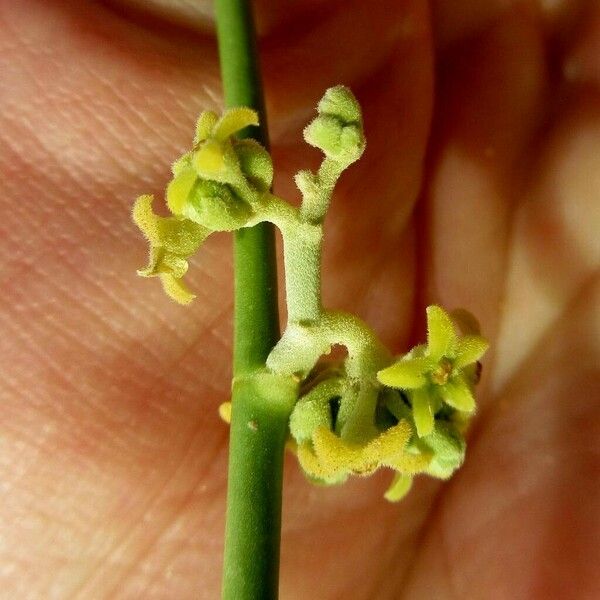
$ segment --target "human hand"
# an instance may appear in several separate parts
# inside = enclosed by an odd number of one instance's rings
[[[285,471],[281,590],[282,599],[596,598],[600,593],[597,564],[599,485],[598,352],[600,139],[600,12],[593,2],[564,2],[543,11],[535,2],[433,2],[431,16],[424,1],[274,3],[257,4],[278,193],[294,197],[292,174],[320,156],[301,142],[301,130],[326,86],[350,84],[364,107],[368,151],[340,182],[326,227],[324,304],[356,311],[399,353],[422,336],[425,305],[466,306],[478,316],[493,347],[485,358],[479,412],[470,433],[465,466],[447,484],[418,478],[412,493],[398,506],[381,499],[389,475],[353,481],[339,488],[313,488],[290,459]],[[144,192],[162,195],[171,162],[187,148],[197,113],[220,105],[216,46],[209,31],[197,33],[113,4],[25,1],[0,4],[1,176],[3,380],[0,390],[0,589],[2,598],[217,598],[219,590],[225,503],[227,427],[217,419],[217,405],[228,398],[232,293],[230,237],[212,237],[192,263],[187,281],[199,298],[187,309],[167,300],[158,284],[134,277],[145,260],[145,244],[128,217],[134,197]],[[438,72],[434,78],[433,51],[437,50]]]

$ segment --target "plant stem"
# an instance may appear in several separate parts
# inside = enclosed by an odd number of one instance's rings
[[[263,223],[251,228],[238,230],[235,234],[235,243],[234,374],[246,373],[261,367],[279,336],[276,266],[273,227],[269,224]],[[260,124],[258,128],[247,128],[240,137],[252,137],[268,149],[269,141],[251,9],[249,0],[216,0],[215,7],[223,89],[226,107],[247,106],[259,112]]]
[[[278,597],[278,583],[283,457],[288,421],[293,403],[274,403],[268,401],[243,377],[260,369],[279,336],[274,238],[272,226],[266,222],[253,227],[236,232],[234,245],[235,277],[234,327],[234,376],[237,382],[233,389],[230,439],[227,506],[222,599],[227,600],[270,600]],[[252,15],[248,0],[216,0],[215,6],[222,77],[226,107],[247,106],[258,111],[261,126],[250,134],[267,148],[268,138]]]

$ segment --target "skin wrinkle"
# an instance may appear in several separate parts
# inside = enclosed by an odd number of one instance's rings
[[[587,241],[583,228],[572,228],[568,231],[568,223],[562,214],[568,202],[582,204],[582,197],[576,193],[563,192],[562,197],[554,191],[553,175],[562,168],[562,164],[548,158],[546,151],[540,160],[542,166],[536,189],[532,191],[530,200],[524,204],[514,223],[513,232],[514,243],[511,252],[512,263],[524,256],[526,260],[527,284],[544,293],[538,294],[536,318],[537,322],[517,355],[519,362],[526,362],[536,345],[536,341],[542,338],[552,325],[553,321],[564,313],[563,308],[569,304],[588,273],[595,271],[594,258],[587,260],[578,250],[577,246],[582,244],[590,251],[594,247]],[[511,356],[505,344],[500,344],[493,370],[500,373],[493,385],[500,390],[511,375],[515,360]],[[568,98],[563,104],[566,112],[560,114],[550,128],[548,137],[551,141],[559,138],[557,131],[576,131],[571,116],[573,112],[573,100]],[[507,276],[507,295],[510,302],[513,286],[523,284],[524,275],[513,268]],[[502,324],[504,336],[514,335],[514,323],[505,320]],[[549,234],[556,242],[548,252],[547,244]],[[512,312],[518,317],[524,307],[515,305]],[[549,187],[558,195],[554,198],[543,191]],[[580,102],[576,103],[578,115],[582,113],[582,106]],[[548,233],[548,222],[558,224]],[[539,205],[544,206],[544,214],[539,214]],[[547,311],[544,303],[553,302]],[[583,242],[576,243],[579,236]]]
[[[194,444],[196,439],[201,433],[200,429],[196,427],[196,433],[193,434],[188,445],[188,449],[180,462],[176,472],[168,480],[161,489],[154,495],[154,499],[146,505],[143,514],[147,514],[154,505],[161,494],[168,488],[169,482],[175,479],[178,473],[183,470],[186,464],[186,458],[192,454],[195,454],[194,450],[195,450]],[[216,455],[220,451],[218,442],[214,450]],[[187,495],[180,506],[185,506],[185,502],[189,501]],[[134,535],[134,531],[126,536],[125,540]],[[210,456],[206,463],[211,464],[212,460]],[[105,562],[109,560],[108,556],[103,559]],[[202,479],[201,475],[197,475],[200,481]],[[194,486],[191,493],[193,495]],[[169,525],[167,521],[166,526]],[[199,471],[193,471],[197,473]],[[153,543],[155,543],[158,538]]]
[[[335,595],[329,595],[325,597],[338,598],[347,597],[351,594],[356,598],[369,598],[368,591],[370,587],[368,582],[368,578],[361,578],[360,582],[352,581],[345,581],[343,576],[336,578],[329,578],[324,588],[321,588],[321,593],[331,593],[335,591]],[[345,522],[350,522],[361,519],[364,514],[364,508],[360,506],[343,509],[343,515],[340,518],[342,528]],[[342,565],[342,572],[350,572],[356,568],[360,568],[360,555],[355,552],[345,552],[346,560]],[[311,524],[302,535],[303,541],[312,537],[313,540],[323,535],[323,527],[318,524]],[[296,593],[292,595],[292,589],[289,589],[284,585],[281,591],[283,598],[291,597],[303,600],[304,596]],[[314,558],[309,556],[307,559],[307,572],[313,572],[311,566],[317,567],[311,564],[316,562]],[[294,544],[294,538],[288,537],[289,543]],[[385,541],[384,535],[378,534],[384,543]],[[371,536],[363,534],[367,539]],[[379,550],[377,556],[379,563]],[[360,593],[362,588],[365,593]]]
[[[500,275],[506,268],[508,247],[504,240],[509,226],[511,199],[501,182],[506,182],[520,152],[531,135],[527,130],[521,131],[523,123],[530,121],[530,117],[541,103],[543,86],[539,82],[543,75],[540,33],[527,21],[523,22],[518,14],[507,14],[475,39],[467,41],[462,52],[457,53],[457,64],[440,91],[444,102],[449,102],[453,108],[439,125],[444,151],[433,166],[430,211],[439,213],[435,219],[430,219],[433,237],[440,240],[437,253],[432,254],[430,266],[439,274],[430,283],[444,303],[446,296],[453,296],[459,305],[467,306],[481,291],[478,274],[484,273],[493,280],[503,281]],[[495,313],[503,295],[501,287],[488,283],[485,289],[485,307],[478,315],[486,335],[493,337],[498,323],[489,315]],[[469,227],[479,231],[479,237],[471,236],[465,244],[457,243],[443,231],[449,225],[464,230]],[[471,177],[471,188],[462,191],[464,208],[456,205],[456,196],[447,188],[457,185],[456,180]],[[453,271],[443,265],[451,243],[460,255]],[[494,109],[499,94],[508,107],[500,112]],[[467,86],[471,91],[466,102],[460,100],[460,91]],[[494,149],[493,159],[487,160],[483,151],[486,147]],[[527,62],[520,55],[517,47],[527,48]],[[470,271],[459,273],[464,263],[471,266]],[[446,166],[454,154],[456,163]],[[474,50],[478,57],[474,60],[469,58]],[[496,53],[502,60],[493,60]],[[469,218],[474,211],[477,219]],[[484,194],[485,202],[479,200]]]
[[[71,339],[76,345],[85,348],[80,338],[76,334],[72,334],[69,330],[64,328],[57,320],[48,315],[49,318],[45,318],[43,324],[45,326],[50,325],[54,327],[59,339],[64,336]],[[106,325],[105,320],[99,313],[88,309],[85,311],[88,317],[93,317],[100,325]],[[67,291],[59,287],[61,286],[53,286],[56,292],[62,292],[63,298],[66,299],[69,297]],[[110,336],[102,336],[105,343],[111,339]],[[113,345],[112,350],[116,349],[118,345]],[[32,343],[30,347],[35,347],[32,337]],[[32,265],[32,270],[36,270],[38,269]],[[60,376],[60,371],[56,374]],[[50,358],[52,355],[46,355]],[[87,349],[91,350],[91,346]],[[52,365],[52,359],[50,363]]]
[[[449,549],[446,535],[445,534],[445,529],[440,522],[436,529],[441,550],[442,560],[445,572],[445,577],[447,584],[446,589],[449,595],[449,600],[456,600],[464,597],[464,595],[459,594],[457,583],[455,580],[454,573],[452,566],[452,562],[451,558],[452,554]]]
[[[176,575],[174,573],[177,562],[181,557],[198,552],[198,549],[189,541],[187,533],[180,531],[178,535],[177,543],[172,543],[173,549],[162,561],[158,562],[154,577],[148,579],[147,584],[137,589],[132,585],[128,587],[136,589],[128,597],[135,599],[142,597],[146,598],[153,597],[161,598],[169,595],[170,586],[169,583],[174,580]],[[194,579],[199,582],[196,589],[205,587],[202,580],[194,570]],[[214,549],[214,555],[220,555],[222,552],[222,547],[218,547]],[[194,527],[193,525],[187,527],[191,530],[201,530],[201,527]],[[194,587],[190,585],[189,588],[193,594]],[[167,580],[164,584],[160,584],[163,579]],[[159,548],[157,544],[154,550],[158,551]]]
[[[140,528],[144,530],[144,515],[150,514],[153,508],[159,501],[170,485],[184,469],[188,457],[193,455],[192,451],[196,449],[195,442],[198,437],[204,435],[198,427],[186,445],[180,462],[173,474],[166,479],[146,505],[136,521],[141,522]],[[115,568],[113,564],[109,566],[110,577],[115,581],[108,591],[108,597],[115,594],[120,585],[121,581],[126,580],[128,575],[136,567],[136,563],[143,559],[150,551],[153,545],[157,544],[161,537],[170,526],[169,515],[162,521],[156,532],[152,535],[145,548],[140,552],[132,556],[130,560],[130,566],[122,571],[116,579],[114,574]],[[105,556],[97,565],[91,565],[90,571],[95,570],[96,574],[72,592],[72,598],[85,598],[90,596],[85,592],[94,587],[94,580],[106,580],[108,574],[103,572],[102,567],[110,564],[110,556]],[[190,493],[183,495],[183,499],[177,503],[172,512],[175,514],[179,512],[188,504],[195,490],[205,478],[202,471],[198,471]],[[120,549],[127,546],[128,541],[134,538],[137,532],[134,528],[119,540],[113,548],[113,554],[118,555]],[[210,465],[216,456],[221,453],[220,445],[216,444],[213,452],[205,463]]]
[[[51,359],[47,364],[53,368],[55,376],[61,378],[64,386],[70,386],[75,392],[77,389],[73,387],[70,381],[67,377],[63,377],[62,372],[58,369],[54,369],[54,363]],[[175,363],[179,362],[181,355],[185,355],[194,344],[194,341],[187,349],[183,349],[179,356],[174,357],[172,362]],[[169,383],[165,381],[163,385],[166,389],[169,385]],[[102,408],[102,402],[97,404],[97,408]],[[95,316],[102,322],[101,316],[97,315]],[[66,332],[60,332],[64,334]],[[108,336],[107,339],[111,339]],[[205,381],[205,386],[207,383]]]
[[[414,530],[409,538],[400,536],[390,551],[388,560],[380,566],[380,572],[379,577],[374,580],[371,592],[364,598],[384,598],[383,594],[388,593],[389,599],[396,599],[398,594],[405,587],[401,584],[410,572],[411,562],[408,562],[400,573],[398,573],[397,562],[397,557],[404,554],[414,555],[418,547],[422,534],[423,525],[426,517],[429,512],[427,509],[425,515],[421,515]],[[395,583],[393,588],[389,587],[390,573],[395,573]],[[417,492],[419,483],[415,483],[413,492]]]
[[[85,279],[85,274],[84,277]]]
[[[172,133],[170,131],[169,136],[166,136],[165,134],[165,139],[168,139],[172,137]],[[157,161],[153,160],[150,162],[153,163]],[[85,122],[87,120],[84,119],[81,121]],[[111,156],[111,153],[106,153],[110,156]],[[166,116],[166,112],[163,111],[163,112]],[[157,156],[158,154],[159,150],[158,152],[157,150]],[[84,62],[84,64],[85,64],[85,63]],[[95,76],[96,76],[96,75],[95,74]],[[128,102],[128,104],[129,104],[129,103]],[[93,113],[92,112],[92,114],[93,114]],[[191,116],[191,115],[190,114],[190,116]],[[190,118],[190,120],[191,120],[191,119]],[[26,136],[25,135],[25,137],[26,137]],[[172,142],[171,141],[171,143],[172,143]]]

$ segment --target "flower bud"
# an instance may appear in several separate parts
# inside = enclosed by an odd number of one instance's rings
[[[365,141],[360,122],[346,122],[337,115],[322,113],[307,126],[304,131],[304,138],[307,143],[322,150],[326,157],[347,166],[359,159],[365,149]]]
[[[360,124],[362,120],[360,105],[353,94],[350,89],[341,85],[327,89],[317,108],[319,114],[326,114],[337,117],[343,124]]]
[[[246,224],[253,214],[248,204],[236,196],[229,187],[225,184],[200,179],[195,185],[184,208],[184,215],[189,219],[213,231],[229,231],[238,229]]]

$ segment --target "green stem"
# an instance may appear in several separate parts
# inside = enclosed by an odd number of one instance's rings
[[[284,236],[284,255],[287,309],[288,313],[288,324],[295,323],[309,324],[318,322],[320,318],[322,309],[321,300],[321,272],[322,226],[303,222],[298,224],[294,230],[290,230],[289,234]]]
[[[277,226],[280,230],[283,240],[286,297],[288,325],[300,323],[307,324],[319,321],[322,311],[321,296],[321,259],[323,232],[323,225],[319,223],[312,223],[302,219],[299,210],[271,193],[264,195],[257,211],[255,222],[267,221]]]
[[[267,402],[255,388],[242,383],[233,387],[230,439],[227,508],[222,598],[226,600],[270,600],[278,597],[278,582],[283,456],[288,421],[291,407],[288,403],[280,404]],[[265,222],[255,227],[236,232],[234,247],[235,275],[234,330],[234,377],[239,378],[260,370],[279,335],[273,226]],[[247,0],[216,0],[215,7],[223,88],[227,107],[248,106],[259,111],[261,127],[251,135],[268,148],[268,137],[251,9]]]

